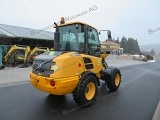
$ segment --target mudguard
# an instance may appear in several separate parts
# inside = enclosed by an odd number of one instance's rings
[[[115,69],[119,69],[117,68],[112,66],[108,66],[110,67],[106,67],[108,68],[103,70],[102,69],[101,74],[108,75],[112,75],[114,73]]]
[[[94,75],[97,79],[97,85],[100,86],[100,83],[98,78],[95,73],[87,71],[87,72],[82,73],[82,75],[81,80],[85,77],[89,75]],[[80,82],[81,82],[82,81],[80,81]]]
[[[108,68],[101,71],[99,72],[103,75],[102,79],[106,81],[110,79],[111,78],[108,78],[113,76],[115,71],[118,70],[119,72],[121,71],[117,68],[112,66],[108,66],[110,67],[106,67]],[[122,76],[121,72],[120,75]]]

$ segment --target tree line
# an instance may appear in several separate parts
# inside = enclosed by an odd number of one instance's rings
[[[108,39],[108,41],[114,42],[121,45],[121,46],[124,50],[124,53],[136,54],[134,53],[139,54],[140,54],[140,50],[139,45],[137,40],[132,38],[128,38],[128,40],[124,35],[120,41],[118,36],[117,40],[116,41],[113,37],[112,39]]]

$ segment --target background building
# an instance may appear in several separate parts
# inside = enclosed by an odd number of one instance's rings
[[[35,47],[46,47],[53,48],[54,42],[53,43],[53,38],[54,34],[52,32],[36,30],[37,29],[26,28],[14,26],[2,24],[0,24],[0,45],[12,45],[16,44],[21,45],[27,45],[31,47],[31,49]]]
[[[110,41],[105,41],[101,42],[101,45],[102,49],[105,49],[111,52],[111,54],[123,54],[123,48],[121,48],[121,45]]]

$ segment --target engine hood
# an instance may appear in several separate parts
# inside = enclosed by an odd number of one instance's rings
[[[59,74],[63,74],[65,77],[69,75],[69,73],[65,73],[72,70],[70,69],[76,70],[74,69],[78,69],[74,67],[74,65],[78,66],[78,64],[81,64],[82,65],[81,61],[81,57],[80,55],[76,56],[77,54],[77,52],[55,51],[48,51],[46,52],[41,55],[36,56],[34,59],[32,67],[32,72],[35,74],[41,75],[47,77],[48,77],[52,74],[55,75],[51,77],[59,76]],[[58,69],[55,69],[56,68]]]
[[[34,59],[34,61],[40,60],[47,61],[51,61],[58,56],[64,53],[65,52],[59,51],[48,51],[46,52],[45,52],[41,55],[36,56]]]

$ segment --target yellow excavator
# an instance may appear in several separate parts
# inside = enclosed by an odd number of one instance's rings
[[[32,69],[30,73],[30,81],[33,86],[38,89],[47,93],[55,95],[61,95],[72,94],[75,102],[82,107],[88,106],[94,103],[98,90],[98,86],[100,86],[100,80],[105,82],[109,90],[115,91],[119,88],[121,80],[121,73],[119,69],[115,67],[111,67],[106,64],[105,58],[110,52],[101,52],[100,47],[99,35],[99,31],[94,27],[88,24],[81,22],[67,22],[61,21],[61,24],[55,24],[54,43],[54,51],[48,51],[39,56],[35,57],[33,62]],[[108,38],[111,38],[111,30],[106,30],[108,34]]]
[[[30,48],[29,46],[21,45],[13,45],[5,56],[4,59],[5,65],[8,66],[13,66],[13,67],[17,66],[23,68],[21,67],[26,67],[30,66],[28,64],[27,58],[29,54]]]
[[[31,51],[30,52],[30,53],[27,59],[28,63],[32,65],[33,61],[36,56],[41,54],[47,51],[49,51],[49,48],[47,47],[36,47]]]

